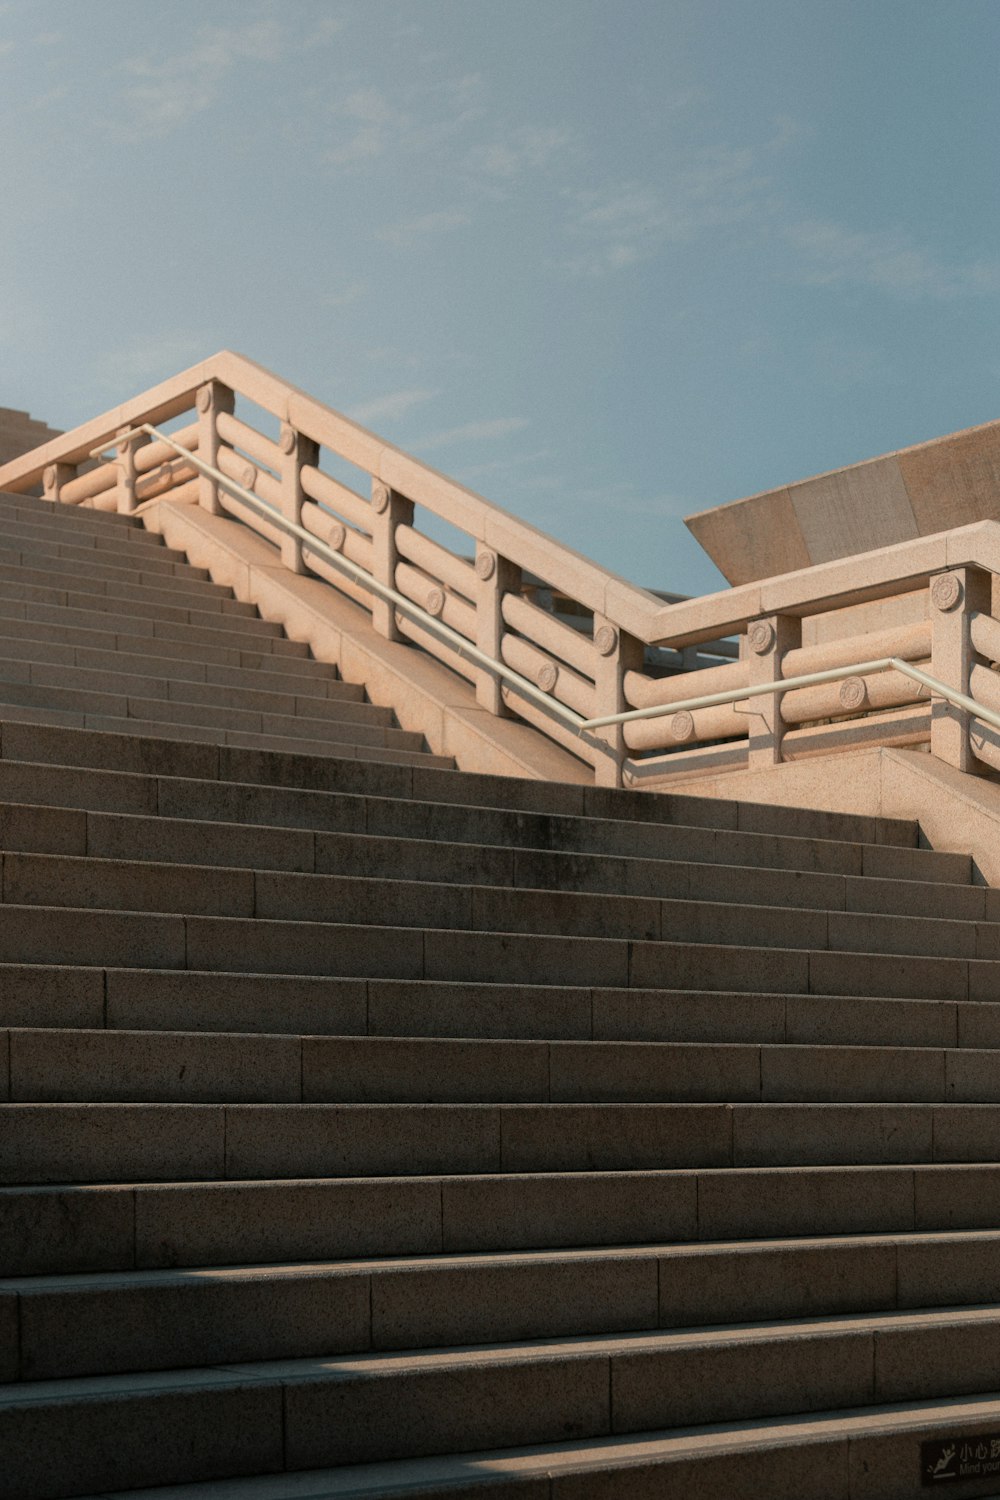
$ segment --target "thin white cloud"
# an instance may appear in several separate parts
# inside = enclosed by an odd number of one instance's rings
[[[420,451],[457,445],[463,443],[495,440],[524,429],[530,425],[526,418],[510,417],[475,421],[437,433],[421,441],[419,445],[414,444],[415,451]]]
[[[399,117],[384,94],[373,86],[354,90],[336,104],[333,111],[340,133],[338,141],[325,151],[323,159],[326,164],[343,167],[370,160],[384,153],[397,130]]]
[[[466,167],[474,173],[509,183],[527,172],[544,170],[560,160],[577,142],[573,132],[566,126],[538,127],[525,125],[514,129],[504,138],[472,148],[467,157]]]
[[[368,283],[361,280],[355,280],[333,290],[325,291],[320,299],[325,306],[337,308],[354,305],[364,297],[368,290]]]
[[[199,28],[189,46],[170,55],[157,51],[126,58],[120,67],[130,80],[124,90],[128,130],[149,136],[163,136],[216,105],[229,79],[247,65],[271,62],[286,54],[327,45],[341,23],[332,17],[305,37],[293,28],[284,29],[271,9],[242,23],[230,26],[208,25]]]
[[[376,237],[380,240],[398,247],[404,247],[416,238],[424,238],[467,226],[471,223],[471,216],[463,210],[452,209],[429,212],[385,227],[378,232]]]
[[[409,388],[386,394],[348,409],[348,415],[357,422],[367,424],[381,420],[396,420],[418,405],[425,403],[439,394],[437,390],[420,388]]]
[[[811,220],[793,224],[785,231],[788,242],[801,257],[801,278],[812,285],[857,284],[908,299],[951,300],[968,295],[994,295],[1000,291],[1000,261],[990,260],[950,263],[896,230],[870,231],[852,229],[834,222]]]
[[[0,59],[10,55],[14,50],[14,41],[7,39],[0,39]]]
[[[124,399],[159,381],[178,373],[212,351],[211,335],[190,331],[166,333],[112,349],[97,362],[96,373],[99,386],[115,390]]]

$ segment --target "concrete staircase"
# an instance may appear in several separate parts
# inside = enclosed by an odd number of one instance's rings
[[[523,1500],[858,1500],[919,1496],[932,1465],[1000,1430],[1000,893],[977,884],[968,857],[921,848],[914,823],[460,774],[429,756],[349,687],[128,520],[3,500],[0,615],[0,1495],[6,1500],[145,1494],[199,1500],[508,1495]],[[956,1497],[1000,1491],[999,1468],[951,1485]]]

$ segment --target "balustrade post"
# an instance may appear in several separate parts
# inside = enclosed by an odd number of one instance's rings
[[[235,400],[233,391],[213,379],[198,389],[196,400],[198,419],[198,456],[206,463],[217,469],[220,443],[216,420],[218,413],[224,411],[231,414],[234,410]],[[222,513],[217,482],[204,474],[199,474],[199,504],[210,514],[217,515]]]
[[[797,616],[773,615],[755,620],[748,627],[745,659],[748,665],[749,686],[781,681],[783,658],[787,652],[801,646],[801,621]],[[761,769],[780,764],[783,758],[782,745],[785,728],[780,709],[782,694],[775,692],[746,700],[746,709],[739,702],[735,705],[738,711],[746,711],[749,716],[749,740],[748,763],[750,769]]]
[[[76,476],[77,466],[63,462],[56,462],[46,466],[43,475],[43,498],[54,503],[60,503],[62,486]]]
[[[299,432],[287,423],[283,423],[278,444],[284,457],[281,473],[281,510],[284,518],[301,527],[302,504],[305,497],[301,482],[301,471],[304,464],[318,466],[319,445]],[[281,544],[282,564],[292,573],[302,574],[307,570],[303,561],[301,539],[283,534]]]
[[[401,524],[413,526],[414,503],[377,479],[373,479],[371,490],[372,538],[373,546],[373,576],[378,581],[396,590],[396,570],[400,557],[396,543],[396,527]],[[393,603],[373,595],[372,622],[375,630],[388,640],[397,641],[405,639],[398,627]]]
[[[992,586],[991,575],[979,569],[964,567],[936,575],[930,582],[931,649],[930,674],[968,696],[970,692],[970,678],[975,656],[970,634],[970,616],[976,612],[990,614]],[[934,697],[931,711],[931,754],[963,772],[976,772],[983,769],[973,752],[970,740],[970,715],[941,698]]]
[[[522,577],[520,568],[477,541],[475,563],[476,585],[476,646],[494,660],[502,661],[502,640],[505,628],[502,610],[504,594],[520,594]],[[493,715],[499,717],[510,717],[510,712],[503,698],[503,680],[495,673],[482,669],[476,674],[476,702]]]
[[[134,512],[136,505],[136,450],[150,441],[147,434],[141,434],[118,441],[116,447],[118,478],[116,489],[116,506],[118,513],[127,514]],[[129,428],[121,428],[119,435],[129,432]]]
[[[593,717],[601,717],[628,711],[631,705],[625,700],[624,679],[627,672],[642,672],[644,663],[644,647],[642,642],[621,630],[609,619],[595,613],[593,639],[595,651],[595,707]],[[624,735],[624,726],[618,724],[587,732],[590,738],[599,743],[590,747],[596,786],[617,787],[623,786],[623,766],[628,753]]]

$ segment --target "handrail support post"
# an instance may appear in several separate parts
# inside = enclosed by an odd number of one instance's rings
[[[749,686],[781,681],[785,654],[801,645],[801,620],[794,616],[776,614],[759,618],[750,623],[747,633],[746,652]],[[777,692],[748,699],[745,711],[741,705],[736,705],[738,712],[747,711],[749,719],[748,767],[752,770],[762,769],[781,764],[783,756],[782,745],[785,725],[781,712],[781,694]]]
[[[989,614],[991,607],[992,579],[989,573],[973,567],[960,567],[937,575],[930,581],[929,602],[931,622],[931,675],[963,694],[970,695],[971,673],[975,658],[970,629],[971,616],[977,612]],[[968,712],[940,697],[933,697],[931,718],[931,752],[934,757],[964,772],[976,774],[986,769],[973,753],[970,735],[970,716]]]
[[[301,480],[302,465],[318,466],[319,449],[318,444],[287,423],[282,423],[279,444],[283,457],[280,480],[281,486],[281,510],[286,519],[297,527],[301,527],[301,514],[304,495]],[[306,568],[303,559],[303,545],[299,537],[287,533],[282,535],[281,546],[282,563],[287,570],[297,575],[305,574]]]
[[[45,500],[58,504],[61,500],[61,492],[62,486],[74,478],[77,472],[77,465],[63,462],[55,462],[46,466],[43,475],[42,493]]]
[[[373,478],[371,488],[372,535],[373,551],[372,572],[376,580],[391,589],[396,589],[396,569],[400,559],[396,539],[396,527],[401,524],[413,526],[414,506],[412,502],[377,478]],[[372,624],[377,633],[391,641],[406,640],[396,621],[396,606],[390,601],[372,596]]]
[[[502,613],[503,597],[509,593],[519,594],[521,584],[521,569],[479,541],[476,545],[475,567],[476,581],[476,643],[479,650],[496,661],[502,661],[502,640],[506,628]],[[476,677],[475,689],[477,703],[495,717],[511,717],[511,711],[504,700],[504,681],[494,672],[480,670]]]
[[[644,664],[644,650],[642,642],[623,631],[609,618],[595,613],[593,624],[596,668],[595,675],[595,717],[621,713],[629,708],[624,689],[625,675],[629,672],[641,672]],[[616,724],[589,732],[595,747],[592,754],[596,786],[619,787],[623,785],[624,764],[628,754],[624,725]]]
[[[196,397],[196,405],[198,425],[198,456],[210,467],[218,469],[220,441],[217,425],[217,415],[223,411],[232,414],[235,406],[235,397],[233,391],[216,380],[211,380],[199,388]],[[201,471],[199,477],[199,505],[211,515],[220,515],[223,510],[219,498],[219,488],[216,481]]]

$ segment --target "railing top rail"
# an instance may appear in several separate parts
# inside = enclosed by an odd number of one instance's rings
[[[312,551],[416,619],[455,647],[462,655],[495,672],[582,736],[600,728],[745,701],[759,696],[781,694],[787,691],[892,670],[899,672],[966,712],[1000,731],[1000,714],[900,658],[883,657],[762,683],[746,684],[732,690],[589,719],[585,719],[497,658],[489,657],[411,599],[368,575],[365,570],[274,509],[253,492],[185,448],[151,424],[144,422],[118,432],[115,439],[120,442],[140,434],[149,434],[186,457],[200,471],[213,479],[273,526],[305,543]],[[109,445],[98,443],[89,456],[100,456]]]
[[[96,447],[112,443],[122,430],[145,422],[155,426],[190,409],[198,388],[211,380],[219,382],[460,529],[523,568],[539,576],[646,644],[684,646],[742,631],[750,620],[769,614],[811,615],[919,588],[935,573],[950,567],[972,565],[1000,575],[1000,523],[986,521],[686,601],[668,603],[616,575],[412,457],[240,354],[224,350],[27,455],[0,467],[0,488],[37,483],[49,463],[84,461]]]

